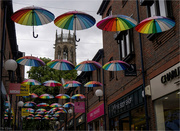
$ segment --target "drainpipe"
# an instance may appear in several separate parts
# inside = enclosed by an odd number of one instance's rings
[[[145,110],[146,122],[146,130],[149,130],[149,119],[148,114],[147,103],[146,99],[147,100],[145,93],[145,75],[144,66],[143,57],[142,44],[141,35],[139,32],[139,40],[140,48],[141,62],[142,73],[143,83],[143,87],[144,101]],[[138,19],[138,23],[140,23],[139,11],[138,0],[136,0],[137,15]]]
[[[6,2],[3,2],[4,8],[4,13],[3,24],[2,37],[1,52],[1,60],[0,75],[0,107],[2,104],[2,72],[3,66],[4,56],[4,52],[5,48],[4,50],[5,46],[5,37],[6,29],[5,31],[6,21],[7,7]],[[3,111],[2,113],[2,108],[0,108],[0,129],[2,126],[2,117]]]

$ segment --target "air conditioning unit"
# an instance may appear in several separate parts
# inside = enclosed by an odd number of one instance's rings
[[[145,87],[145,95],[150,96],[151,96],[151,89],[150,85],[149,85]]]
[[[140,0],[140,4],[141,6],[145,6],[150,5],[151,6],[154,2],[154,0]]]

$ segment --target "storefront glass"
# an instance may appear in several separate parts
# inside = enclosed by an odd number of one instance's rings
[[[180,95],[180,91],[176,91],[176,92],[170,94],[163,97],[159,99],[155,100],[154,105],[155,103],[156,120],[157,126],[157,130],[168,130],[175,131],[180,130],[180,100],[179,102]]]

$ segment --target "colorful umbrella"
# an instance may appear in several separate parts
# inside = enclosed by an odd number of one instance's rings
[[[35,119],[32,117],[28,117],[25,119]]]
[[[53,117],[49,119],[53,120],[57,120],[59,118],[55,117]]]
[[[34,93],[30,93],[29,97],[30,95],[30,98],[37,98],[38,96],[38,95]]]
[[[75,68],[75,66],[70,62],[66,60],[56,59],[54,60],[53,60],[47,63],[47,67],[48,66],[51,68],[58,70],[71,70]]]
[[[57,104],[59,103],[54,103],[49,106],[51,107],[61,107],[63,105]]]
[[[6,107],[10,107],[10,103],[7,101],[6,100],[4,104],[5,106]]]
[[[36,117],[42,117],[42,115],[38,114],[36,115],[34,116]]]
[[[60,28],[70,30],[74,30],[75,39],[78,43],[80,40],[81,39],[77,40],[76,37],[76,30],[81,30],[86,29],[92,27],[95,23],[96,22],[95,18],[94,18],[88,14],[84,13],[85,12],[75,11],[70,11],[68,12],[63,14],[59,16],[54,20],[54,24]]]
[[[54,98],[54,96],[49,94],[43,94],[39,96],[39,98],[44,99],[50,99]]]
[[[160,33],[168,30],[175,26],[175,21],[172,20],[168,18],[161,16],[152,16],[154,17],[150,17],[145,19],[138,24],[135,29],[140,33],[147,34]]]
[[[26,111],[30,113],[34,113],[34,109],[30,108],[29,107]]]
[[[35,117],[34,119],[40,120],[42,118],[40,117]]]
[[[97,81],[90,81],[88,82],[83,86],[88,87],[98,87],[103,86],[102,83],[101,83]]]
[[[77,98],[81,99],[85,99],[85,96],[82,94],[76,94],[72,96],[71,99],[79,99]]]
[[[64,104],[63,107],[66,108],[73,107],[74,105],[74,103],[70,102],[68,102]]]
[[[46,81],[42,84],[45,86],[55,87],[58,86],[62,86],[62,84],[61,83],[54,80],[50,80]]]
[[[52,116],[48,114],[46,115],[44,115],[44,117],[48,117],[48,118]]]
[[[103,66],[101,64],[95,61],[93,61],[87,60],[89,61],[84,61],[78,64],[75,68],[76,70],[81,71],[93,71],[97,69],[97,68],[101,68]]]
[[[29,102],[25,102],[23,106],[26,107],[32,107],[36,105],[36,103],[31,101],[27,101]]]
[[[19,10],[14,13],[13,14],[11,17],[12,20],[17,23],[22,25],[33,26],[33,37],[36,38],[39,36],[37,35],[36,37],[34,34],[34,26],[37,26],[49,23],[53,21],[54,19],[54,14],[47,10],[42,8],[33,6],[28,6],[30,7],[26,7]]]
[[[77,81],[69,81],[65,82],[66,83],[62,86],[66,88],[73,87],[77,87],[81,86],[81,83]]]
[[[130,29],[136,26],[137,24],[137,22],[133,19],[130,17],[123,15],[110,15],[112,16],[108,16],[103,19],[96,24],[97,27],[102,30],[109,31],[122,31]]]
[[[41,119],[45,119],[46,120],[50,118],[48,117],[44,117]]]
[[[65,94],[59,94],[55,96],[56,98],[61,99],[69,99],[71,97],[69,95]]]
[[[16,62],[22,65],[33,66],[35,67],[44,66],[45,64],[42,60],[36,57],[32,56],[23,56],[25,57],[21,57],[16,60]]]
[[[20,83],[23,85],[31,85],[29,86],[34,85],[41,85],[41,83],[36,80],[32,79],[27,79],[22,82]]]
[[[34,117],[34,115],[32,114],[27,115],[30,117]]]
[[[40,103],[36,106],[41,107],[46,107],[50,105],[46,103],[45,103]]]

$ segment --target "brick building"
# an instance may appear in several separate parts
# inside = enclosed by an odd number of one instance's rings
[[[134,64],[136,68],[136,76],[125,76],[125,71],[111,72],[100,69],[92,72],[82,72],[76,79],[82,83],[82,87],[76,88],[74,92],[79,92],[86,95],[86,113],[76,113],[74,117],[74,125],[73,129],[82,130],[105,130],[105,121],[103,111],[105,111],[106,117],[106,130],[147,130],[147,124],[150,130],[179,130],[179,88],[179,79],[180,70],[179,57],[180,59],[179,50],[179,1],[163,0],[136,0],[121,0],[117,1],[113,0],[103,0],[101,5],[97,13],[104,18],[110,15],[115,15],[119,14],[129,16],[139,22],[148,17],[155,15],[161,15],[173,19],[176,23],[175,27],[167,31],[161,33],[149,35],[141,34],[141,35],[134,29],[118,32],[111,32],[103,31],[103,49],[99,50],[93,59],[103,65],[109,61],[114,60],[122,60],[130,64]],[[102,87],[88,88],[88,89],[83,86],[85,83],[92,80],[98,81],[105,85]],[[105,92],[105,101],[101,97],[99,102],[97,95],[96,97],[95,92],[99,88],[103,90],[104,86]],[[78,122],[78,117],[85,115],[85,120]],[[73,118],[73,116],[69,117],[67,122],[70,122]],[[70,94],[72,91],[67,92]],[[142,52],[140,51],[142,46]]]

